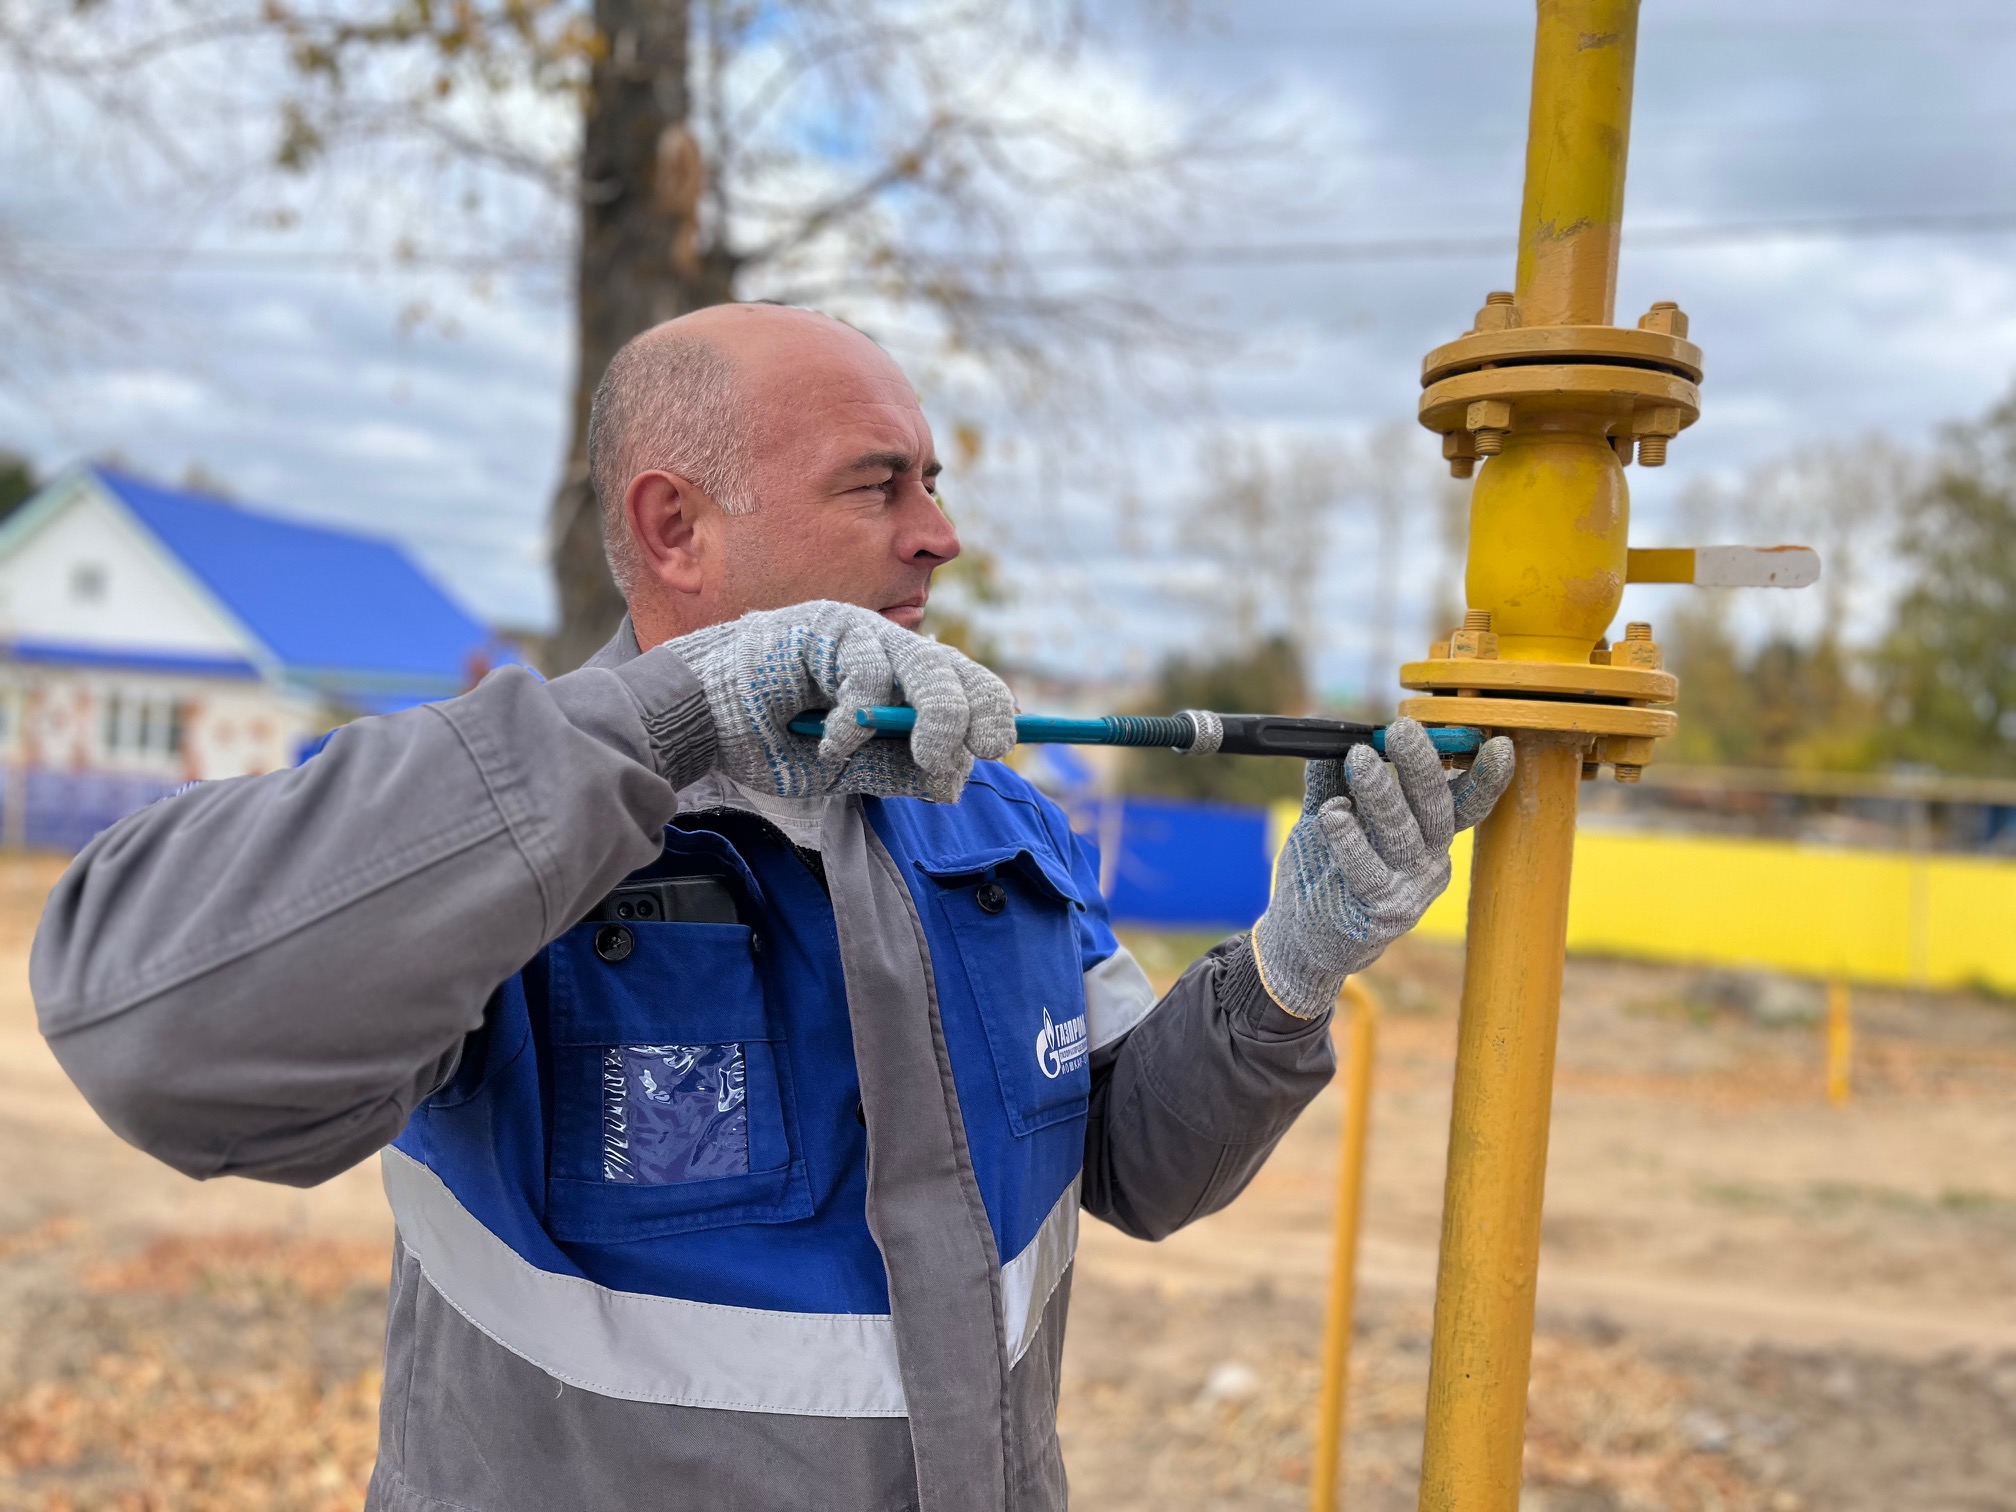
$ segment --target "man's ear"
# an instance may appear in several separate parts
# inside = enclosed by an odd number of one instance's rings
[[[624,499],[625,511],[641,563],[651,577],[674,593],[697,594],[705,587],[701,544],[697,529],[702,518],[716,510],[715,501],[696,485],[676,474],[657,470],[641,473],[630,481]]]

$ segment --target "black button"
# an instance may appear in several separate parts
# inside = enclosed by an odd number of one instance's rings
[[[998,914],[1005,908],[1007,897],[1005,889],[997,882],[989,881],[980,885],[976,892],[976,901],[982,910],[990,914]]]
[[[594,948],[598,956],[609,962],[621,962],[633,952],[635,940],[631,930],[621,925],[606,925],[598,930],[594,938]]]
[[[866,1127],[865,1106],[857,1100],[855,1111],[855,1117],[858,1123],[865,1128]]]

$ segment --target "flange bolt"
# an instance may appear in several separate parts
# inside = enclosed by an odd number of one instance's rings
[[[1646,435],[1638,439],[1639,460],[1642,465],[1649,468],[1662,466],[1666,463],[1668,442],[1669,438],[1655,435]]]
[[[1488,457],[1500,454],[1506,432],[1512,424],[1512,410],[1510,404],[1501,400],[1477,400],[1469,405],[1466,414],[1466,428],[1474,435],[1474,449],[1479,457]]]
[[[1627,626],[1624,639],[1612,646],[1609,661],[1612,666],[1630,668],[1640,671],[1655,672],[1663,670],[1663,649],[1653,640],[1651,626],[1643,622],[1633,622]]]
[[[1520,323],[1520,316],[1512,293],[1508,291],[1493,291],[1487,294],[1484,305],[1477,313],[1473,321],[1473,333],[1480,334],[1516,328]]]
[[[1498,656],[1498,637],[1492,629],[1492,614],[1489,610],[1468,609],[1465,614],[1463,624],[1451,634],[1449,645],[1449,658],[1456,659],[1496,660]]]
[[[1680,339],[1686,338],[1689,333],[1689,319],[1675,301],[1658,301],[1651,306],[1647,313],[1638,320],[1639,328]]]

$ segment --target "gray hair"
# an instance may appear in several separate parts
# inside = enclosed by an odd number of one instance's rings
[[[750,490],[746,418],[741,414],[735,365],[715,347],[695,336],[666,334],[661,327],[643,332],[621,347],[599,382],[590,407],[587,443],[589,482],[601,512],[606,556],[616,585],[627,599],[643,576],[643,563],[623,505],[629,484],[641,471],[662,470],[680,476],[707,491],[728,514],[745,513],[755,505]]]

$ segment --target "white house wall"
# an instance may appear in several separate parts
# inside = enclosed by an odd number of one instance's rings
[[[126,652],[142,646],[155,655],[253,659],[261,654],[245,632],[192,583],[142,528],[87,480],[0,564],[0,639]]]
[[[178,781],[247,775],[291,766],[303,742],[320,734],[329,722],[314,704],[257,681],[198,677],[137,671],[0,662],[0,760],[23,767],[75,772],[101,771]],[[161,735],[172,706],[180,734],[180,749],[171,751]],[[149,708],[147,745],[133,739],[139,724],[130,711],[144,704]],[[107,710],[115,701],[127,714],[108,730]]]

